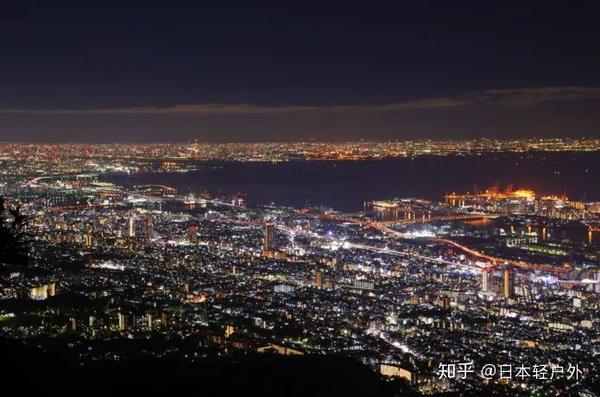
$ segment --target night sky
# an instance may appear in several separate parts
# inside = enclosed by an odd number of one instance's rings
[[[387,139],[424,138],[567,136],[600,136],[600,5],[591,1],[551,2],[500,1],[457,2],[397,1],[394,6],[380,6],[374,2],[362,2],[355,6],[342,3],[310,6],[307,2],[281,2],[270,4],[255,2],[113,2],[0,2],[0,141],[70,141],[93,142],[128,141],[221,141]]]

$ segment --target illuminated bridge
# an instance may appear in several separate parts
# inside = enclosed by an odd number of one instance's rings
[[[424,214],[420,216],[409,219],[402,219],[386,221],[380,221],[376,223],[387,225],[405,225],[419,223],[426,223],[440,221],[468,221],[484,219],[494,219],[498,217],[496,215],[478,214],[455,214],[449,215],[433,216]]]
[[[414,252],[393,250],[386,247],[380,247],[369,245],[346,242],[344,247],[379,252],[383,254],[399,256],[406,258],[416,258],[435,263],[458,266],[474,269],[490,269],[508,264],[526,270],[535,270],[554,273],[563,277],[572,269],[568,267],[559,267],[546,264],[538,264],[496,257],[486,254],[449,239],[434,237],[425,237],[424,239],[437,243],[449,245],[462,251],[471,256],[487,262],[487,265],[452,262],[441,258],[431,257],[418,254]],[[413,238],[412,236],[392,229],[385,225],[375,222],[370,222],[354,218],[335,216],[335,220],[358,224],[367,227],[374,228],[385,234],[404,239]],[[303,235],[310,238],[326,239],[327,237],[313,232],[289,227],[284,225],[278,224],[277,229],[289,235]],[[211,221],[234,223],[241,225],[255,227],[261,227],[261,223],[254,220],[247,220],[220,218]],[[333,219],[329,214],[326,219]],[[568,280],[560,280],[565,282]],[[576,280],[570,280],[576,282]]]
[[[430,241],[448,245],[458,249],[473,257],[487,261],[489,264],[486,268],[492,268],[504,265],[510,265],[527,270],[534,270],[562,274],[567,273],[571,267],[561,267],[548,264],[531,263],[529,262],[497,257],[489,255],[449,239],[436,237],[421,237]],[[357,224],[367,227],[376,229],[385,234],[404,239],[415,237],[409,234],[400,232],[389,227],[389,225],[406,224],[423,222],[423,218],[397,221],[383,222],[372,221],[356,218],[352,218],[339,215],[325,215],[321,218]],[[496,217],[492,215],[478,214],[458,214],[445,216],[425,218],[425,222],[459,220],[490,219]]]
[[[490,263],[486,268],[490,269],[499,266],[508,264],[526,270],[535,270],[556,273],[567,273],[571,268],[564,267],[560,267],[548,264],[540,264],[497,257],[486,254],[450,239],[435,237],[422,237],[434,242],[449,245],[460,250],[473,257],[485,260]],[[392,229],[384,225],[376,223],[371,223],[370,226],[374,227],[383,232],[384,233],[393,235],[399,238],[410,238],[411,236]]]

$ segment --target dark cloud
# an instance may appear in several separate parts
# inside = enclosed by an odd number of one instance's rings
[[[499,89],[488,90],[452,97],[441,97],[418,99],[394,103],[374,105],[343,105],[321,106],[316,105],[274,106],[250,104],[227,104],[219,103],[187,104],[158,107],[142,106],[118,108],[64,109],[28,109],[8,108],[0,109],[0,113],[7,114],[54,115],[188,115],[203,116],[226,115],[274,115],[294,113],[348,113],[371,111],[396,112],[398,111],[442,109],[481,105],[497,105],[523,107],[535,106],[545,102],[554,102],[592,100],[600,100],[600,87],[544,87],[542,88],[510,89],[503,90]]]
[[[542,88],[508,89],[487,90],[476,96],[475,102],[488,102],[513,106],[534,106],[546,102],[574,101],[587,100],[596,100],[600,99],[600,87],[546,87]]]
[[[384,104],[318,105],[279,106],[250,104],[201,104],[112,108],[10,109],[0,109],[0,125],[3,140],[104,142],[109,141],[182,141],[195,139],[211,141],[239,141],[320,139],[325,140],[370,139],[384,139],[497,136],[511,137],[528,136],[600,136],[600,89],[593,87],[544,87],[522,89],[486,90],[453,96],[426,98]]]

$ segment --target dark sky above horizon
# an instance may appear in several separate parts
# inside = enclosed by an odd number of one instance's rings
[[[0,141],[166,141],[181,140],[220,141],[440,138],[483,136],[521,137],[540,136],[600,136],[600,5],[592,1],[538,2],[511,1],[497,2],[405,1],[386,6],[368,3],[320,5],[246,2],[160,2],[147,1],[57,2],[2,2],[0,6]]]

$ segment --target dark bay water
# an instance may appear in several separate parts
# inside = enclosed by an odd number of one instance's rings
[[[249,202],[259,204],[273,203],[299,207],[307,204],[328,206],[345,211],[360,210],[365,200],[399,197],[419,197],[439,201],[446,192],[460,192],[497,185],[504,187],[509,184],[516,188],[531,188],[542,194],[561,194],[565,192],[573,200],[600,201],[600,153],[564,153],[492,154],[478,156],[426,157],[351,162],[347,161],[295,161],[275,163],[237,162],[220,162],[202,163],[199,170],[186,173],[145,173],[129,176],[120,174],[108,176],[106,180],[125,185],[144,184],[164,184],[177,188],[180,193],[194,192],[227,193],[243,192],[247,194]]]

